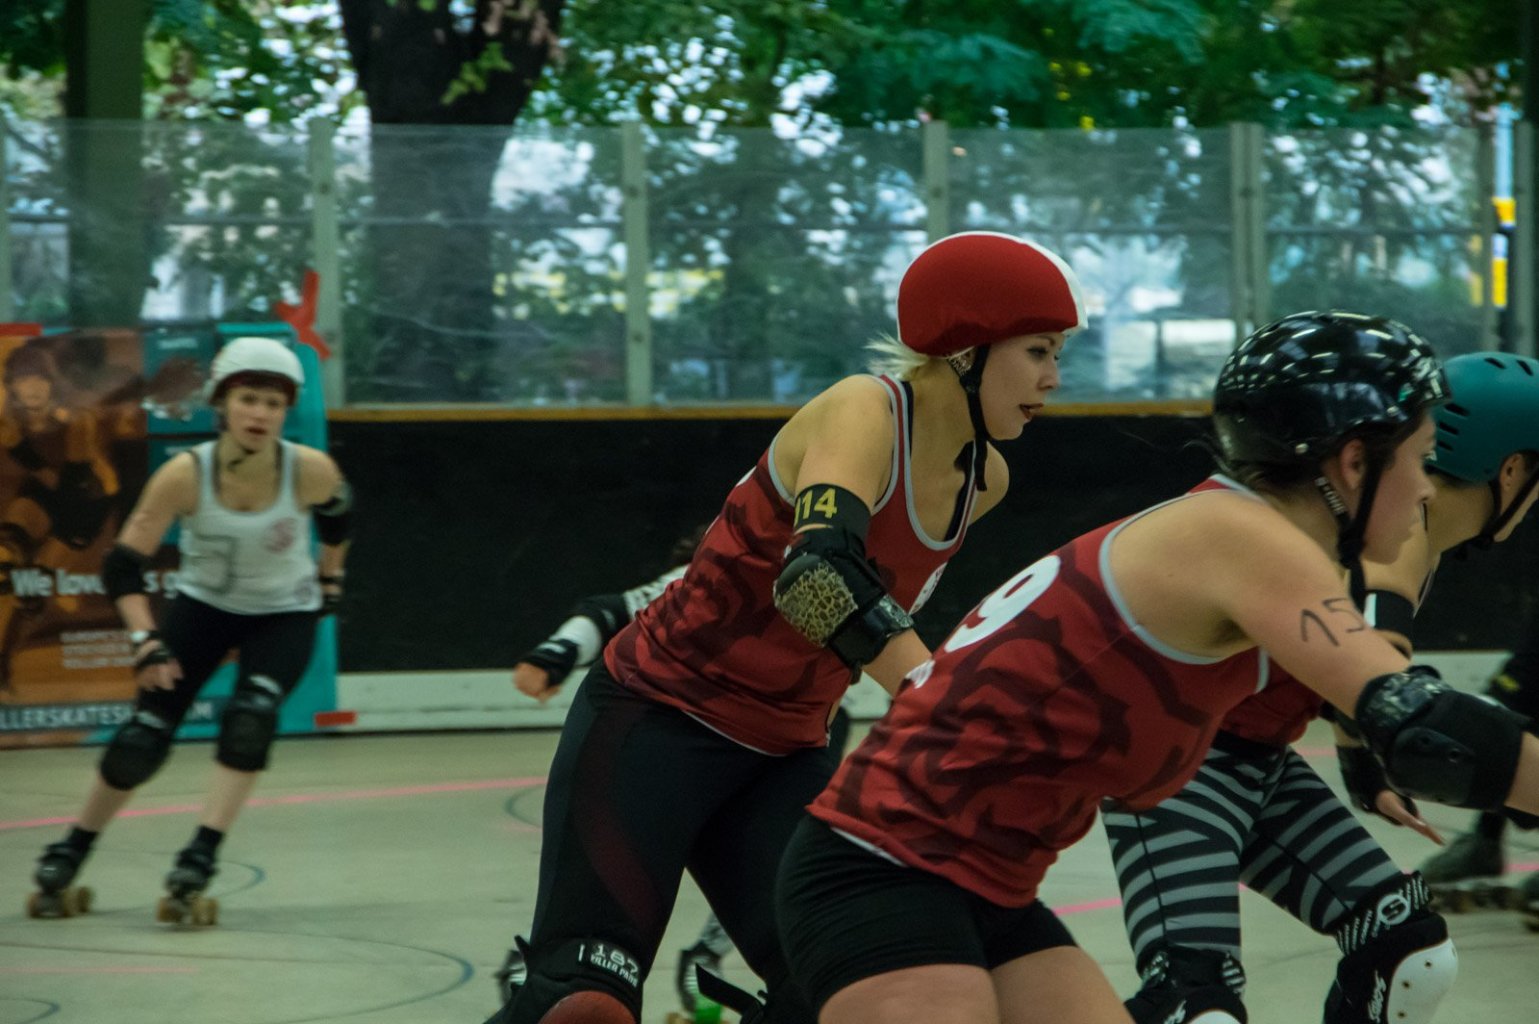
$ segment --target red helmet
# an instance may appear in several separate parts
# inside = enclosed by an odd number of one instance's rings
[[[900,282],[897,301],[898,338],[911,349],[930,356],[947,357],[975,347],[1018,336],[1054,332],[1070,333],[1087,325],[1081,291],[1076,275],[1058,255],[1029,241],[1000,233],[976,231],[951,235],[928,246],[911,263]]]

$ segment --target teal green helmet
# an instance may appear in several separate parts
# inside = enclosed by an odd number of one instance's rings
[[[1431,410],[1436,424],[1436,447],[1428,466],[1452,477],[1473,483],[1494,481],[1504,459],[1521,450],[1539,452],[1539,361],[1509,354],[1492,352],[1461,355],[1444,362],[1452,400]]]

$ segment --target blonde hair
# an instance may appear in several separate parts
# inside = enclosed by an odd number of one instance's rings
[[[937,357],[929,356],[911,349],[895,337],[885,333],[879,335],[864,347],[870,355],[867,362],[867,368],[872,374],[885,375],[900,380],[911,380],[922,367],[934,361],[942,361]]]

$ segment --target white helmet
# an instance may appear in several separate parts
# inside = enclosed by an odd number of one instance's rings
[[[207,389],[210,404],[217,402],[228,388],[238,383],[275,387],[287,391],[290,406],[294,404],[298,391],[303,385],[303,369],[297,356],[282,342],[271,338],[250,336],[232,339],[219,350],[212,363]]]

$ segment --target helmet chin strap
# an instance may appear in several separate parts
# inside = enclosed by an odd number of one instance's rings
[[[1453,552],[1458,559],[1465,559],[1474,550],[1485,550],[1495,542],[1495,538],[1512,520],[1539,483],[1539,470],[1535,470],[1526,480],[1507,507],[1502,507],[1500,482],[1499,477],[1488,481],[1493,503],[1491,513],[1479,533],[1459,544]]]
[[[990,350],[989,346],[980,346],[947,358],[947,362],[957,374],[967,400],[970,419],[974,432],[973,473],[978,491],[987,490],[985,475],[989,436],[984,418],[979,391],[986,362]]]
[[[1317,477],[1314,483],[1338,525],[1337,559],[1349,572],[1349,590],[1354,602],[1360,607],[1366,599],[1367,588],[1361,558],[1365,542],[1366,528],[1384,465],[1374,458],[1366,463],[1357,515],[1352,516],[1340,494],[1323,474]]]
[[[1487,548],[1493,543],[1496,535],[1510,523],[1539,483],[1539,469],[1530,474],[1506,508],[1502,508],[1499,477],[1491,480],[1489,484],[1493,499],[1493,511],[1485,526],[1472,542],[1476,547]]]
[[[232,470],[248,459],[258,454],[263,448],[248,448],[237,439],[234,434],[225,429],[221,433],[231,441],[239,450],[240,454],[231,459],[226,464],[226,469]]]

